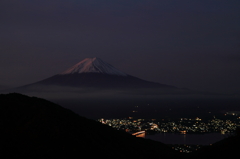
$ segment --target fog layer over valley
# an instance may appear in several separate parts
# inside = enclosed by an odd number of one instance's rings
[[[127,88],[121,89],[112,89],[90,88],[78,88],[54,86],[43,86],[39,85],[24,90],[20,89],[13,90],[17,92],[32,96],[40,97],[52,101],[66,108],[68,108],[79,114],[88,118],[96,119],[101,117],[108,118],[122,118],[132,116],[139,118],[158,118],[173,117],[171,118],[183,117],[212,116],[218,114],[223,114],[227,111],[237,111],[240,101],[237,96],[206,93],[182,89],[152,89],[148,88],[128,89]]]

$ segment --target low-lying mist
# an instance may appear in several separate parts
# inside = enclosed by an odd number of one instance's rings
[[[103,117],[104,118],[123,118],[131,116],[138,118],[164,118],[169,117],[173,118],[190,116],[194,117],[195,116],[218,114],[222,114],[227,111],[231,110],[235,111],[239,109],[238,107],[240,103],[238,96],[224,95],[194,91],[183,89],[148,89],[144,88],[134,89],[108,89],[86,88],[60,87],[58,86],[42,86],[37,86],[26,88],[20,88],[3,92],[4,93],[10,93],[15,92],[46,99],[72,110],[82,116],[89,118],[95,119]]]

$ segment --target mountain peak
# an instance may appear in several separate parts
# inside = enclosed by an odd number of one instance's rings
[[[95,57],[91,58],[86,58],[75,65],[71,67],[65,71],[59,74],[62,75],[70,74],[91,73],[97,73],[106,74],[122,76],[127,76],[127,74],[115,68],[111,65],[103,61],[99,58],[98,57]]]

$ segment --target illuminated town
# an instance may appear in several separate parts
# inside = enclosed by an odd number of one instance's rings
[[[225,120],[214,118],[210,120],[206,121],[204,121],[201,119],[197,117],[194,119],[185,118],[181,118],[177,121],[174,121],[162,119],[161,121],[154,119],[134,119],[130,117],[127,119],[98,119],[98,121],[102,123],[110,126],[114,128],[114,129],[127,131],[134,132],[142,131],[146,131],[146,133],[180,133],[184,134],[189,133],[202,133],[221,132],[222,134],[229,133],[233,133],[240,124],[240,117],[236,117],[236,120]]]
[[[216,118],[214,115],[212,119],[204,120],[198,117],[194,118],[181,118],[173,120],[169,119],[134,119],[133,117],[129,117],[124,119],[98,119],[98,121],[102,123],[112,127],[115,129],[128,132],[138,137],[145,137],[145,133],[149,135],[159,133],[174,133],[183,134],[202,133],[200,134],[210,133],[233,134],[240,125],[240,118],[237,114],[231,113],[225,113],[225,119]],[[185,153],[189,153],[199,149],[203,145],[185,145],[175,144],[170,146],[177,151]]]

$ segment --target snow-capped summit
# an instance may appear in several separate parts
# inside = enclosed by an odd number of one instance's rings
[[[113,75],[123,76],[127,76],[127,74],[115,68],[111,65],[101,60],[100,58],[95,57],[93,58],[87,58],[81,61],[75,65],[65,71],[59,74],[62,75],[70,74],[83,73],[99,73]]]

